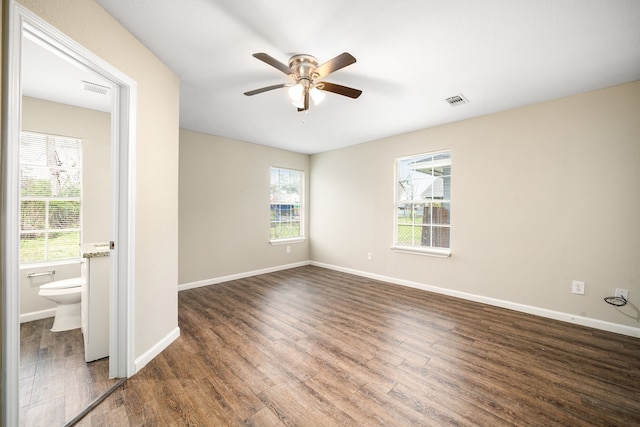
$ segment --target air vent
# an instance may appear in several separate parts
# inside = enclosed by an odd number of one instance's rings
[[[111,88],[109,87],[90,82],[84,81],[82,81],[82,86],[83,90],[94,93],[102,95],[108,95],[110,92]]]
[[[445,99],[445,101],[449,103],[452,106],[456,106],[464,104],[468,102],[470,102],[461,94],[460,94]]]

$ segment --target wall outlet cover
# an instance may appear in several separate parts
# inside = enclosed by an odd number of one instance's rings
[[[626,300],[628,300],[628,289],[621,289],[617,288],[615,291],[615,296],[618,297],[622,297]]]

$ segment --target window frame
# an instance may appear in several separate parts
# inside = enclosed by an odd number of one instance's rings
[[[398,218],[398,209],[399,205],[407,203],[415,203],[417,199],[407,200],[399,200],[399,168],[400,162],[412,159],[419,159],[425,157],[431,157],[443,154],[449,154],[449,159],[448,166],[452,166],[452,149],[444,149],[435,151],[427,152],[404,156],[394,158],[394,182],[393,189],[394,193],[393,200],[393,237],[391,249],[396,252],[423,255],[446,258],[451,257],[451,218],[449,218],[448,224],[440,224],[438,225],[449,229],[449,234],[448,241],[449,247],[445,248],[432,246],[404,245],[398,243],[398,229],[399,225]],[[449,186],[449,199],[442,199],[441,203],[448,203],[451,210],[451,191]],[[420,203],[430,203],[426,199]],[[450,181],[453,175],[449,174]]]
[[[51,139],[59,139],[73,141],[78,144],[78,157],[79,167],[68,167],[60,168],[60,170],[68,170],[75,171],[79,177],[79,196],[75,196],[59,197],[54,195],[46,196],[24,196],[19,193],[20,214],[19,218],[20,222],[18,227],[19,231],[20,251],[19,257],[20,265],[30,266],[39,265],[44,265],[81,260],[80,245],[82,238],[83,208],[83,142],[82,138],[66,136],[30,131],[20,131],[20,140],[22,145],[23,136],[30,135],[34,138],[45,138],[45,143],[48,145]],[[69,228],[52,228],[50,222],[50,211],[51,205],[56,202],[78,202],[78,226]],[[76,231],[78,238],[77,251],[77,255],[69,258],[50,259],[50,242],[51,234],[58,233],[70,233]],[[23,230],[22,215],[22,208],[23,202],[44,202],[45,206],[44,217],[44,224],[43,229]],[[43,259],[28,261],[22,261],[22,236],[26,234],[42,234],[44,238],[44,248]],[[19,170],[22,178],[22,171],[31,167],[51,168],[50,164],[46,166],[41,165],[19,162]]]
[[[269,220],[269,243],[273,245],[301,242],[306,239],[305,234],[305,171],[303,170],[289,167],[275,166],[271,166],[269,169]],[[299,236],[272,237],[272,206],[279,201],[272,200],[273,190],[272,176],[274,170],[282,170],[300,173],[300,186],[298,189],[299,203],[298,212]],[[295,202],[279,202],[282,204],[295,204]]]

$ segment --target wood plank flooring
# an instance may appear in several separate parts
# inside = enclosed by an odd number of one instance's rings
[[[117,381],[108,379],[108,358],[86,364],[84,357],[83,337],[80,329],[60,332],[51,332],[53,317],[21,324],[20,337],[20,425],[25,427],[34,426],[61,426],[80,412],[94,399]]]
[[[225,425],[262,426],[371,426],[446,425],[469,426],[640,426],[640,339],[618,335],[314,267],[310,266],[179,292],[179,324],[182,336],[89,414],[78,425],[212,426]]]

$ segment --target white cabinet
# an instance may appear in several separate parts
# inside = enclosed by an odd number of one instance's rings
[[[82,270],[83,277],[86,279],[82,289],[81,309],[82,323],[82,332],[84,337],[85,361],[89,362],[109,356],[109,283],[110,261],[108,251],[104,253],[86,252]]]

